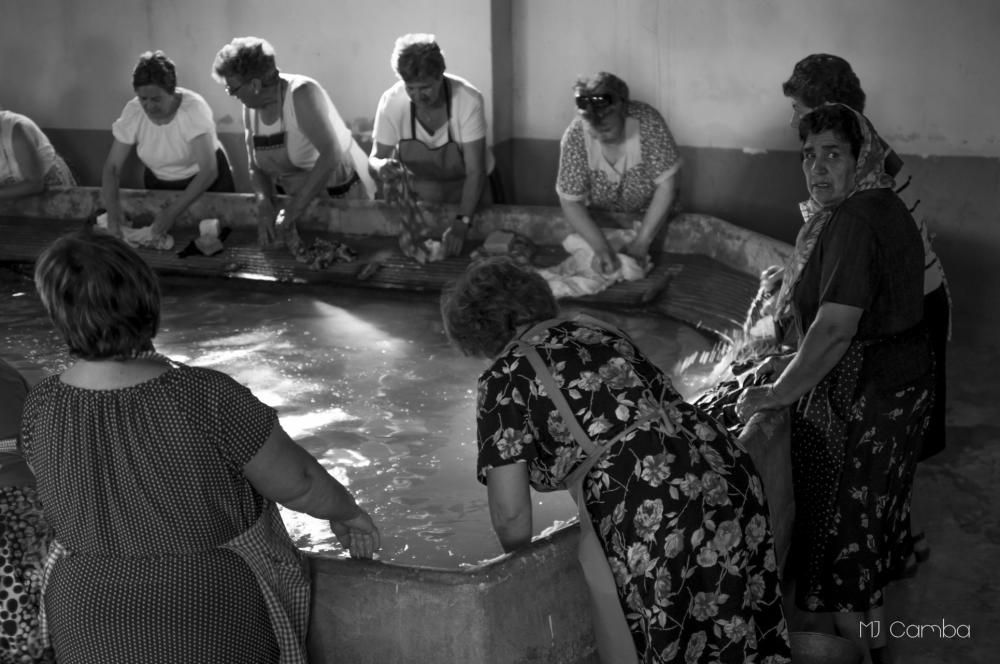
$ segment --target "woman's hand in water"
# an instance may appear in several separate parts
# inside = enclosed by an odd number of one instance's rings
[[[359,514],[351,519],[329,522],[331,530],[337,538],[343,548],[349,552],[352,558],[371,559],[377,551],[381,548],[380,533],[377,527],[366,511],[359,507]]]
[[[257,211],[256,211],[258,231],[258,243],[261,248],[268,248],[273,246],[276,237],[275,224],[276,215],[273,203],[268,197],[261,196],[257,198]]]

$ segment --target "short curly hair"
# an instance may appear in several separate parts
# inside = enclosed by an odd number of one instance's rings
[[[815,108],[825,103],[843,103],[863,114],[866,97],[859,80],[849,63],[841,57],[834,55],[820,53],[809,55],[795,64],[791,77],[781,85],[785,96],[797,98],[810,108]]]
[[[175,63],[161,50],[142,52],[132,72],[132,81],[133,89],[148,85],[154,85],[162,89],[169,94],[174,94],[177,84],[177,79]]]
[[[443,52],[437,42],[434,34],[420,33],[409,33],[396,39],[390,61],[391,67],[398,77],[405,82],[413,81],[423,78],[437,78],[444,74],[446,66]]]
[[[493,358],[513,339],[518,326],[535,323],[555,317],[558,313],[558,306],[548,283],[535,271],[518,266],[510,258],[500,256],[484,259],[472,264],[455,282],[444,289],[441,298],[441,311],[445,331],[450,340],[466,355]]]
[[[613,73],[602,71],[592,75],[578,77],[573,86],[574,95],[591,95],[601,90],[611,94],[623,102],[629,102],[629,87],[625,81]]]
[[[61,236],[45,249],[36,262],[34,273],[35,286],[43,305],[56,329],[65,340],[70,355],[84,360],[129,359],[153,349],[152,340],[157,333],[160,317],[160,289],[156,275],[138,253],[123,241],[107,233],[87,228]]]
[[[840,104],[825,104],[802,116],[798,128],[800,140],[803,144],[808,136],[819,134],[829,131],[850,144],[853,157],[858,160],[864,139],[863,131],[858,119],[858,115],[848,107]]]
[[[212,76],[218,83],[225,83],[226,77],[236,76],[245,81],[255,78],[263,80],[268,80],[278,73],[275,56],[275,51],[272,45],[265,39],[252,36],[234,38],[230,43],[222,47],[214,58]]]

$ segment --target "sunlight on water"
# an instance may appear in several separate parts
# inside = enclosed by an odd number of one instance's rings
[[[156,349],[178,361],[225,371],[278,411],[283,428],[356,495],[378,522],[383,533],[382,559],[400,563],[450,567],[481,562],[502,553],[491,528],[485,490],[475,479],[476,452],[474,411],[476,378],[486,367],[486,361],[465,357],[449,346],[440,324],[437,295],[313,287],[261,286],[259,292],[247,284],[165,282],[161,327]],[[28,283],[0,278],[0,296],[9,303],[0,314],[0,325],[6,328],[1,355],[35,377],[65,368],[67,359]],[[696,331],[660,317],[624,316],[597,311],[591,312],[627,329],[656,364],[667,368],[687,353],[709,349],[712,343]],[[284,509],[282,515],[296,543],[305,550],[340,552],[325,522]],[[545,532],[575,516],[575,507],[565,491],[552,494],[534,494],[536,532]],[[676,387],[688,394],[698,378],[686,376]]]

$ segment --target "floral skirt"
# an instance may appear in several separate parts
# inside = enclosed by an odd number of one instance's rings
[[[912,355],[884,354],[884,359],[873,362],[871,351],[856,342],[824,380],[792,410],[792,460],[796,515],[791,558],[796,582],[796,604],[804,610],[820,612],[860,612],[883,605],[883,589],[900,574],[908,554],[909,515],[913,477],[933,395],[933,380],[929,360]]]
[[[589,473],[584,485],[589,516],[604,548],[640,661],[652,663],[671,662],[741,664],[750,660],[762,664],[779,664],[791,661],[768,509],[760,479],[749,455],[718,423],[687,403],[669,407],[669,425],[656,419],[650,428],[614,445]]]
[[[0,568],[3,572],[0,587],[0,664],[24,664],[53,661],[51,650],[43,648],[39,625],[39,611],[41,576],[51,532],[44,518],[35,489],[31,487],[0,486]]]

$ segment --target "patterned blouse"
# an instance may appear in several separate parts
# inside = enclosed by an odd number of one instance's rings
[[[672,135],[662,115],[651,106],[643,102],[629,101],[626,110],[626,152],[623,175],[607,162],[601,154],[600,143],[587,132],[585,121],[580,116],[574,119],[564,133],[560,146],[560,159],[556,190],[561,199],[584,202],[588,207],[615,212],[643,212],[649,205],[656,188],[680,168],[682,161]]]

